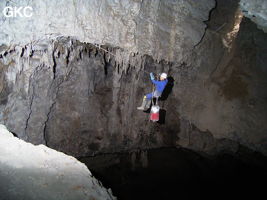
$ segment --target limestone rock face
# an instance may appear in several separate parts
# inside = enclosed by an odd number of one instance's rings
[[[249,18],[257,24],[260,29],[264,30],[264,32],[267,32],[267,1],[265,0],[252,0],[254,1],[246,0],[241,0],[240,2],[240,6],[242,11],[245,16]]]
[[[176,48],[181,48],[180,44],[185,44],[174,62],[154,59],[162,52],[168,57],[168,52],[165,47],[157,44],[168,44],[163,40],[169,37],[168,32],[155,36],[151,35],[151,40],[146,39],[139,45],[146,45],[142,53],[128,53],[132,46],[124,46],[127,42],[118,43],[115,37],[109,45],[103,45],[99,48],[92,44],[81,42],[86,40],[70,37],[76,35],[65,32],[67,37],[63,36],[43,38],[23,46],[17,45],[8,47],[0,56],[0,122],[4,124],[20,138],[35,144],[43,144],[71,155],[80,156],[92,155],[100,153],[128,151],[136,149],[155,148],[165,146],[175,146],[179,145],[199,151],[214,152],[221,148],[237,149],[236,142],[260,152],[267,154],[266,74],[266,45],[267,38],[266,34],[247,18],[242,18],[237,1],[226,0],[218,1],[216,9],[211,13],[207,28],[199,43],[192,49],[193,42],[192,38],[199,38],[194,31],[185,33],[188,38],[177,45],[176,39],[170,42]],[[159,73],[166,72],[169,76],[169,85],[160,103],[162,120],[158,123],[150,123],[148,113],[139,112],[136,107],[140,105],[143,95],[152,91],[152,85],[149,78],[149,72]],[[157,8],[164,9],[168,4],[170,11],[160,11],[157,19],[167,27],[173,16],[172,10],[178,2],[180,6],[188,4],[197,5],[200,1],[184,1],[170,2],[165,5],[165,1],[160,1]],[[140,13],[154,13],[149,3],[158,1],[143,1],[140,7]],[[231,140],[229,144],[219,148],[217,140]],[[141,30],[151,27],[141,20],[136,26],[145,26]],[[202,3],[197,9],[203,8],[211,2],[207,0],[206,4]],[[185,24],[189,26],[194,25],[194,20]],[[182,24],[175,28],[186,30]],[[172,13],[168,20],[164,20],[168,13]],[[187,6],[179,9],[184,11],[191,6]],[[62,1],[57,1],[59,6],[63,7]],[[75,7],[84,1],[76,1]],[[144,33],[140,38],[149,36]],[[129,6],[124,12],[131,10]],[[7,19],[14,21],[23,19]],[[27,34],[21,41],[28,38]],[[101,1],[105,6],[107,1]],[[142,54],[148,52],[151,56]],[[200,13],[195,10],[192,14]],[[105,22],[112,22],[111,18]],[[139,1],[130,1],[135,4]],[[204,14],[198,17],[203,19]],[[146,44],[150,41],[152,46]],[[120,33],[124,30],[122,26]]]
[[[36,146],[14,137],[3,125],[0,125],[0,199],[9,199],[48,200],[46,199],[55,200],[91,199],[108,200],[117,199],[112,195],[111,190],[105,189],[92,175],[85,165],[74,158],[61,153],[42,145]]]
[[[129,64],[117,63],[113,56],[89,44],[85,44],[69,38],[61,38],[55,41],[42,41],[47,44],[46,48],[40,43],[10,52],[2,58],[3,65],[3,91],[7,92],[2,94],[3,103],[1,109],[2,114],[0,120],[21,138],[36,144],[44,144],[72,155],[79,156],[98,153],[128,150],[135,148],[158,147],[164,144],[162,137],[167,130],[161,131],[161,135],[154,134],[155,128],[148,120],[147,115],[135,109],[143,98],[143,94],[150,91],[149,76],[144,71],[164,70],[168,71],[169,66],[168,62],[156,63],[151,57],[140,55],[134,55],[129,58]],[[124,50],[109,48],[111,54],[119,54]],[[175,144],[175,140],[169,140],[170,143]]]
[[[52,39],[58,36],[70,36],[74,37],[80,41],[101,44],[107,44],[120,47],[130,52],[137,52],[150,55],[159,60],[163,59],[174,60],[181,56],[181,52],[190,49],[200,41],[204,33],[206,25],[202,22],[208,20],[209,12],[215,5],[215,0],[185,0],[179,1],[167,0],[163,1],[157,0],[150,1],[134,0],[122,0],[118,1],[112,0],[106,0],[102,1],[96,0],[81,0],[77,1],[67,0],[17,0],[11,1],[5,0],[0,2],[0,10],[2,11],[7,6],[31,6],[33,15],[29,18],[25,17],[14,17],[6,18],[2,12],[0,20],[1,27],[0,38],[0,45],[4,46],[17,45],[23,45],[36,42],[41,39]]]

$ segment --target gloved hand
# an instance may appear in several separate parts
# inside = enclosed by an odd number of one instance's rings
[[[151,80],[154,80],[155,78],[152,72],[151,71],[150,76]]]

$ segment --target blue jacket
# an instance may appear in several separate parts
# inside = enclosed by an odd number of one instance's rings
[[[168,80],[166,79],[162,81],[153,80],[151,81],[155,84],[156,88],[156,91],[160,93],[161,96],[161,94],[165,88],[168,82]]]

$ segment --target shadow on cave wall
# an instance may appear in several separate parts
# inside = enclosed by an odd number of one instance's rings
[[[167,101],[169,96],[172,92],[173,87],[174,85],[174,81],[175,81],[173,77],[171,76],[169,77],[168,78],[168,82],[160,98],[159,97],[159,102],[164,102],[162,103],[163,105],[165,101]],[[161,108],[160,110],[159,117],[159,121],[156,123],[161,124],[165,124],[166,113],[167,111],[165,109]]]
[[[159,101],[166,101],[171,93],[172,93],[172,89],[174,85],[174,81],[175,81],[173,77],[171,76],[169,77],[168,78],[168,82],[160,98],[159,97]]]

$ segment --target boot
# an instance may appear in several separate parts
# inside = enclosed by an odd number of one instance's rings
[[[136,108],[139,110],[144,110],[148,109],[148,107],[150,100],[147,100],[145,96],[143,99],[142,105],[139,107]]]

